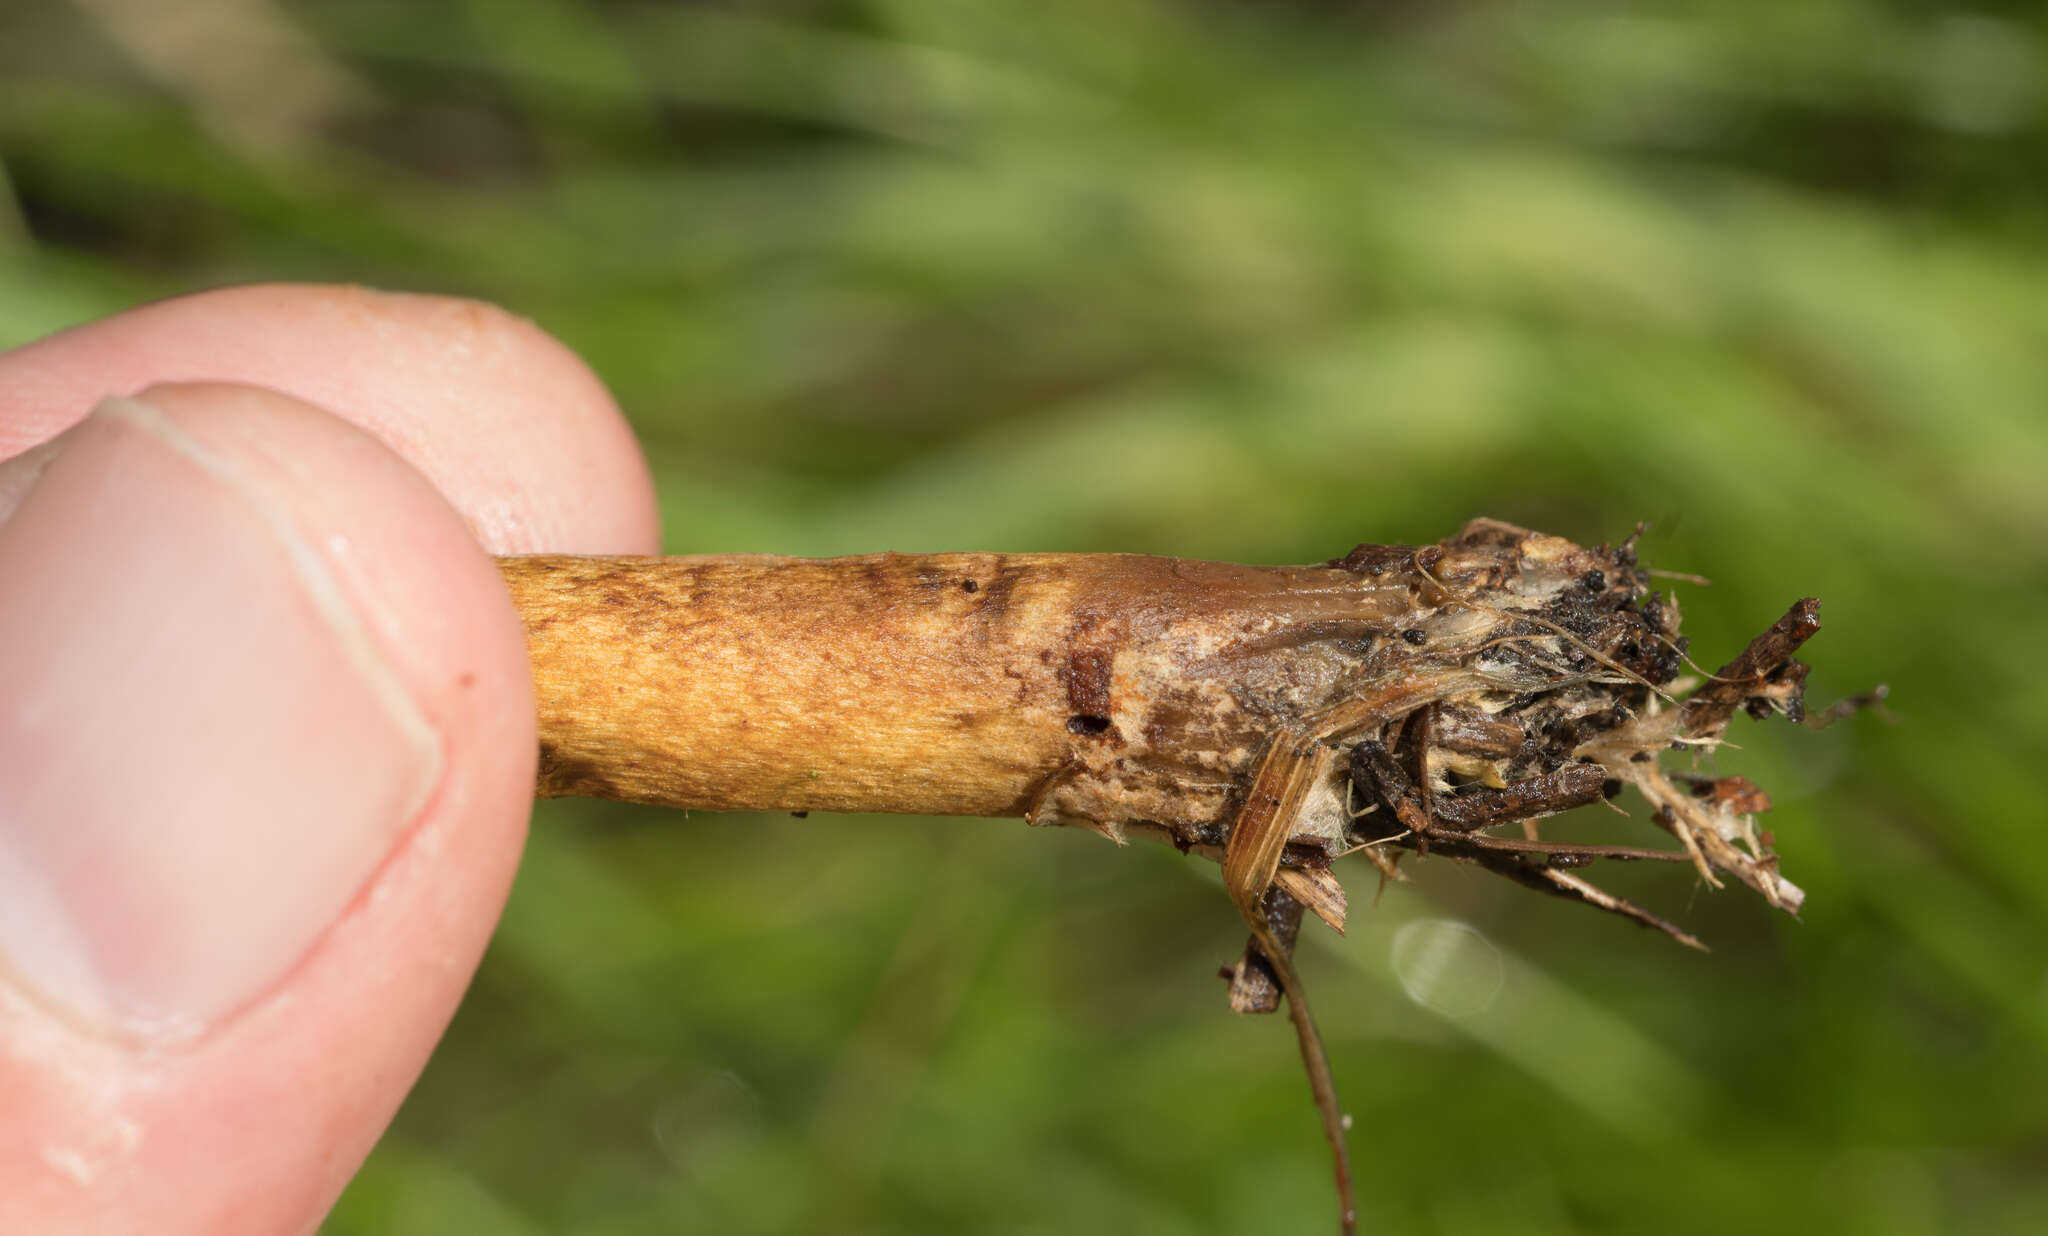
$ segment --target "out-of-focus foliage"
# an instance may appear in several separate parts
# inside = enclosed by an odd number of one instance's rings
[[[347,280],[485,296],[533,317],[587,355],[645,436],[676,550],[1123,549],[1265,561],[1321,560],[1360,540],[1435,539],[1480,512],[1595,541],[1650,519],[1645,558],[1716,582],[1678,586],[1702,660],[1720,658],[1805,593],[1825,598],[1815,699],[1891,682],[1898,724],[1863,717],[1820,734],[1742,725],[1722,763],[1771,788],[1785,869],[1811,892],[1805,922],[1777,919],[1741,889],[1708,895],[1675,869],[1622,872],[1621,883],[1718,946],[1704,959],[1609,920],[1431,863],[1376,902],[1361,869],[1350,937],[1316,936],[1303,961],[1355,1124],[1368,1232],[2048,1232],[2048,821],[2036,783],[2048,745],[2048,40],[2031,8],[1852,3],[1340,5],[1141,0],[596,3],[591,0],[250,0],[202,5],[32,3],[0,12],[0,347],[158,295],[250,278]],[[1227,1015],[1212,970],[1241,940],[1213,872],[1167,851],[983,820],[692,817],[575,802],[544,807],[506,923],[443,1051],[328,1227],[331,1232],[1273,1232],[1328,1228],[1327,1168],[1286,1024]]]

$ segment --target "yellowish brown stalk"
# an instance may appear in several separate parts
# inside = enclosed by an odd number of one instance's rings
[[[1708,879],[1726,869],[1788,911],[1802,898],[1758,839],[1750,813],[1768,802],[1745,782],[1699,778],[1689,794],[1655,762],[1665,748],[1712,749],[1734,711],[1800,713],[1804,669],[1791,655],[1819,623],[1805,601],[1684,702],[1668,693],[1683,654],[1675,605],[1652,591],[1630,543],[1594,549],[1484,519],[1434,547],[1361,546],[1338,560],[1302,567],[1253,567],[1147,556],[971,553],[806,560],[759,556],[501,559],[502,571],[527,628],[540,717],[539,795],[586,795],[677,807],[1004,816],[1160,839],[1223,863],[1226,887],[1253,935],[1245,957],[1228,970],[1233,1008],[1269,1012],[1285,994],[1336,1163],[1346,1231],[1354,1222],[1341,1110],[1290,954],[1303,906],[1341,930],[1345,900],[1329,862],[1361,848],[1389,875],[1401,852],[1444,855],[1698,941],[1571,871],[1597,859],[1689,858]],[[1547,842],[1532,821],[1609,794],[1623,782],[1637,785],[1683,850]]]
[[[541,713],[541,795],[579,794],[688,808],[806,810],[1026,817],[1035,823],[1081,823],[1119,837],[1128,828],[1161,829],[1189,844],[1222,842],[1231,800],[1278,719],[1328,707],[1344,698],[1361,653],[1419,610],[1407,586],[1328,567],[1262,568],[1126,555],[948,554],[869,556],[818,561],[749,556],[636,559],[528,557],[500,563],[527,627]]]

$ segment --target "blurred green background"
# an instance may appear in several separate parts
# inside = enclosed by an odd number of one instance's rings
[[[1607,878],[1710,940],[1711,956],[1440,862],[1375,901],[1361,866],[1349,938],[1317,933],[1303,959],[1355,1128],[1366,1232],[2048,1232],[2048,844],[2039,789],[2048,717],[2048,40],[2034,6],[1847,3],[1679,5],[870,0],[668,4],[578,0],[75,0],[0,5],[0,347],[159,295],[256,278],[337,280],[483,296],[534,318],[586,355],[636,422],[656,470],[673,551],[1139,550],[1264,562],[1321,560],[1361,540],[1435,540],[1481,512],[1593,542],[1651,520],[1645,560],[1716,581],[1678,587],[1701,660],[1718,662],[1802,594],[1824,597],[1827,628],[1809,648],[1818,703],[1889,681],[1897,724],[1863,716],[1819,734],[1740,722],[1721,764],[1769,787],[1785,870],[1811,894],[1803,923],[1667,868]],[[329,1233],[1251,1232],[1331,1230],[1327,1165],[1285,1021],[1230,1016],[1213,972],[1242,942],[1213,870],[1167,850],[994,821],[693,816],[574,801],[544,804],[505,924],[446,1045],[326,1229]]]

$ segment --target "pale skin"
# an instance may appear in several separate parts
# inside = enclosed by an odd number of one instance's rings
[[[153,520],[147,492],[104,495],[67,516],[59,472],[87,469],[93,432],[103,448],[159,431],[251,477],[352,613],[425,773],[392,797],[403,817],[365,853],[367,878],[340,886],[331,917],[292,925],[306,937],[285,961],[248,960],[225,987],[204,973],[177,990],[200,995],[197,1017],[169,1032],[82,1012],[48,964],[9,958],[6,922],[0,918],[0,1231],[270,1234],[313,1231],[391,1119],[451,1016],[500,913],[524,838],[535,778],[534,711],[522,629],[489,556],[525,552],[650,554],[659,548],[654,495],[638,448],[605,389],[570,352],[531,324],[483,304],[345,288],[268,286],[222,290],[150,305],[0,354],[0,637],[24,663],[95,664],[97,628],[34,610],[42,576],[107,552],[95,540]],[[225,624],[218,649],[177,646],[168,659],[218,663],[197,706],[189,689],[163,699],[158,676],[136,671],[108,689],[122,725],[165,733],[172,753],[194,711],[280,708],[277,683],[235,672],[234,642],[252,637]],[[94,753],[98,783],[80,793],[117,803],[207,788],[191,819],[238,821],[227,840],[181,837],[180,850],[269,845],[304,822],[273,802],[237,802],[238,784],[142,784],[117,743]],[[272,762],[349,746],[350,706],[303,695],[286,715],[312,719],[273,743]],[[28,837],[15,850],[64,852],[46,797],[10,802],[8,756],[0,750],[0,848],[17,825]],[[64,711],[11,718],[0,698],[0,749],[12,724],[58,760],[97,741]],[[154,981],[110,934],[86,934],[93,966],[135,992]],[[138,871],[76,880],[59,891],[77,905],[171,877],[148,861]],[[105,395],[139,395],[144,409],[94,420],[114,427],[69,435],[55,449],[25,454],[81,423]],[[153,886],[137,905],[178,907],[201,894]],[[176,934],[176,924],[129,924],[145,936]],[[166,613],[207,600],[164,596]]]

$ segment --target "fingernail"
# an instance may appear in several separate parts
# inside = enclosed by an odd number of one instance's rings
[[[241,445],[202,441],[144,402],[112,399],[62,437],[0,534],[0,978],[86,1030],[159,1042],[191,1037],[275,987],[358,895],[433,792],[442,768],[439,738],[380,650],[317,546],[294,523],[287,496],[267,491],[236,464]]]

